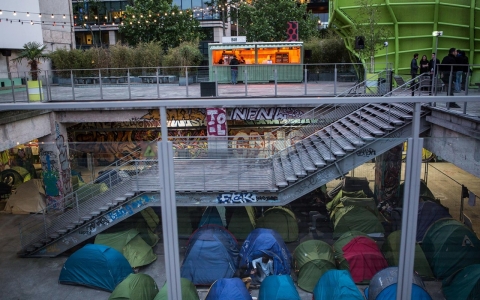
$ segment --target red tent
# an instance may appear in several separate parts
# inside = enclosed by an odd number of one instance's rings
[[[368,281],[379,271],[389,266],[383,255],[376,244],[373,240],[363,236],[359,236],[354,238],[342,248],[344,257],[348,262],[351,275],[355,283],[359,283]]]

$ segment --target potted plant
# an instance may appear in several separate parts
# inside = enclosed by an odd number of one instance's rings
[[[186,71],[187,67],[196,66],[200,65],[203,59],[203,55],[198,48],[198,43],[192,42],[184,42],[177,47],[169,49],[163,60],[163,66],[179,67],[174,70],[178,71],[179,77],[179,85],[186,85]],[[190,67],[189,73],[188,84],[193,83],[193,76],[189,76],[196,73],[196,69],[192,71]]]
[[[29,101],[39,101],[43,96],[41,81],[38,81],[38,77],[40,60],[45,60],[50,57],[42,52],[47,48],[43,44],[36,42],[27,42],[23,47],[18,57],[12,60],[14,62],[20,62],[25,59],[26,59],[30,67],[30,71],[32,79],[31,81],[27,81],[27,87],[29,91]]]

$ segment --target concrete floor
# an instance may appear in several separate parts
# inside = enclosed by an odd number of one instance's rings
[[[58,277],[64,262],[68,258],[67,254],[54,258],[18,258],[15,253],[20,249],[18,227],[18,223],[29,215],[20,215],[0,214],[0,283],[1,299],[16,299],[20,300],[39,299],[50,299],[54,300],[61,299],[79,300],[90,299],[108,299],[110,293],[79,286],[71,286],[58,284]],[[441,199],[442,203],[449,208],[453,217],[458,219],[460,208],[460,194],[461,188],[460,184],[464,184],[476,194],[480,195],[479,179],[446,162],[429,164],[427,182],[429,187],[437,198]],[[164,266],[163,244],[161,242],[155,246],[154,251],[158,256],[157,260],[148,266],[141,268],[140,272],[150,275],[160,287],[166,282],[166,276]],[[426,281],[425,285],[433,300],[440,300],[445,299],[441,290],[441,282],[435,281]],[[370,181],[373,180],[374,164],[366,164],[354,170],[352,175],[359,177],[367,177]],[[480,212],[479,206],[471,207],[465,204],[465,214],[472,218],[474,230],[479,233],[478,216]],[[301,299],[312,300],[312,294],[298,289]],[[307,232],[300,232],[300,242],[313,238]],[[180,244],[181,259],[183,259],[186,241],[181,239]],[[200,299],[204,299],[208,289],[199,289]],[[287,245],[292,253],[298,243],[291,243]],[[327,185],[330,189],[339,182],[334,181]],[[258,290],[252,290],[252,296],[258,296]],[[358,285],[359,290],[363,290],[366,286]]]

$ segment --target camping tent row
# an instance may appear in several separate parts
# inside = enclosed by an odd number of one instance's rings
[[[310,240],[302,243],[294,250],[294,263],[298,286],[308,292],[312,292],[320,278],[329,271],[338,269],[347,271],[350,275],[354,283],[368,283],[374,274],[388,266],[386,261],[383,255],[380,251],[375,241],[362,232],[347,232],[340,237],[335,243],[333,247],[323,241],[315,240]]]
[[[252,231],[244,242],[240,248],[236,239],[228,230],[221,226],[211,224],[203,226],[195,231],[190,238],[187,247],[184,259],[181,268],[181,277],[189,279],[196,285],[208,286],[217,280],[224,278],[232,278],[237,270],[242,268],[249,272],[252,268],[252,261],[266,254],[272,258],[274,273],[276,275],[290,274],[291,268],[291,255],[283,240],[279,234],[272,229],[258,228]]]
[[[88,244],[83,247],[72,254],[65,263],[61,271],[59,278],[59,283],[63,284],[80,285],[106,291],[111,293],[109,300],[124,300],[128,299],[143,300],[167,300],[167,284],[159,291],[155,280],[150,276],[146,274],[135,274],[124,256],[118,251],[113,248],[102,245],[92,244]],[[198,294],[195,286],[188,280],[182,277],[181,286],[183,300],[199,300]]]
[[[298,240],[299,231],[297,219],[292,211],[283,207],[272,207],[266,210],[260,218],[256,219],[255,208],[251,206],[237,207],[209,206],[205,209],[198,224],[198,228],[209,224],[213,224],[225,227],[239,240],[245,240],[252,230],[256,228],[267,228],[272,229],[279,233],[285,242],[293,242]],[[192,208],[180,207],[177,209],[179,232],[179,236],[190,236],[193,230],[192,222]]]
[[[340,190],[334,198],[328,203],[326,207],[329,212],[329,216],[334,226],[333,238],[337,239],[343,234],[349,231],[359,231],[374,237],[384,237],[385,230],[382,224],[385,220],[383,216],[379,213],[373,198],[369,198],[363,190],[351,192]]]

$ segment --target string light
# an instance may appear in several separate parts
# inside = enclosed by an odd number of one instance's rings
[[[27,11],[26,16],[29,17],[30,15],[29,11],[28,13]]]
[[[13,15],[16,16],[16,11],[15,12],[14,10]]]
[[[63,19],[67,18],[66,17],[65,13],[64,15],[63,13]]]
[[[51,18],[54,18],[54,14],[53,15],[52,13]]]

